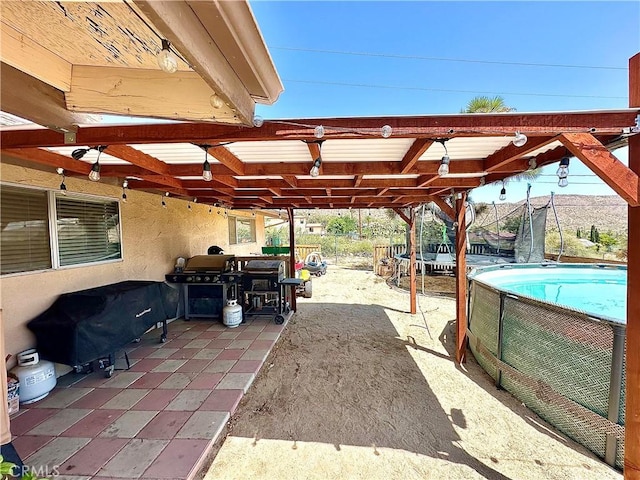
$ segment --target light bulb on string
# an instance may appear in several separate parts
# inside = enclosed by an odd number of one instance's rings
[[[253,123],[254,127],[260,128],[264,124],[264,120],[261,116],[257,115],[255,115],[253,119]]]
[[[449,174],[449,166],[450,160],[449,156],[446,154],[441,158],[441,163],[438,169],[438,175],[440,176],[444,176]]]
[[[513,145],[517,147],[521,147],[525,145],[527,141],[527,136],[516,130],[514,139],[512,141]]]
[[[125,179],[123,182],[122,187],[122,200],[125,204],[127,201],[127,197],[126,190],[128,187],[128,180]]]
[[[213,176],[212,177],[211,166],[208,160],[208,149],[209,147],[210,146],[206,145],[201,147],[205,150],[205,159],[203,165],[203,169],[202,174],[203,180],[208,182],[212,180]]]
[[[224,102],[221,97],[214,93],[210,97],[210,103],[213,108],[218,109],[222,108],[224,106]]]
[[[63,168],[58,167],[56,171],[61,177],[61,182],[59,188],[60,192],[63,196],[67,194],[67,188],[65,182],[65,172]]]
[[[499,200],[503,201],[506,200],[506,190],[504,182],[502,184],[502,188],[500,192],[499,199]]]
[[[384,125],[381,129],[381,136],[384,138],[389,138],[392,134],[392,127],[388,125]]]
[[[563,178],[559,178],[558,185],[560,187],[564,187],[568,186],[568,179],[565,177],[561,177]]]
[[[314,132],[314,136],[319,139],[323,138],[325,133],[325,130],[323,126],[321,125],[319,125],[315,127]]]
[[[161,39],[162,46],[162,50],[158,53],[157,58],[157,62],[162,71],[166,73],[175,73],[178,68],[178,60],[175,54],[171,51],[170,46],[170,42],[165,39]]]

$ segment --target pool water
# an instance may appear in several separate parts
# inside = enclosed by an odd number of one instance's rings
[[[484,272],[478,275],[476,279],[502,290],[518,294],[580,310],[598,317],[604,317],[626,324],[627,286],[627,274],[626,269],[580,268],[546,267],[547,268],[506,269]]]

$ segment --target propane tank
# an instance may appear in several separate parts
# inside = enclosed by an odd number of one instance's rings
[[[20,404],[26,404],[33,403],[46,397],[50,391],[54,388],[57,382],[55,372],[55,367],[52,362],[44,360],[40,361],[38,353],[35,349],[30,349],[17,354],[18,366],[13,368],[11,372],[18,377],[20,384]]]
[[[228,327],[233,328],[238,326],[241,324],[243,316],[242,315],[242,306],[238,305],[236,300],[228,300],[226,305],[223,309],[223,324]]]

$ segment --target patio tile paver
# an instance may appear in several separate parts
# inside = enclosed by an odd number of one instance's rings
[[[210,394],[210,392],[205,390],[183,390],[176,397],[166,408],[166,410],[181,411],[196,411]]]
[[[49,467],[50,473],[54,467],[63,463],[91,440],[90,438],[62,437],[57,437],[45,445],[40,449],[25,459],[23,458],[25,465],[41,469]]]
[[[111,410],[101,409],[93,411],[69,428],[62,433],[61,436],[80,437],[95,437],[124,413],[124,410]]]
[[[178,348],[166,347],[167,348],[163,348],[155,349],[153,352],[146,356],[146,358],[167,358],[178,351],[179,349]]]
[[[145,373],[150,371],[164,361],[160,358],[147,358],[149,357],[138,360],[131,368],[130,371],[141,372],[145,372]]]
[[[59,409],[32,408],[24,411],[21,415],[15,417],[11,417],[10,421],[12,434],[18,436],[26,434],[33,428],[54,415],[60,411]]]
[[[124,447],[128,441],[127,439],[115,438],[94,438],[81,449],[60,466],[59,470],[61,474],[84,475],[94,475],[116,454]]]
[[[198,349],[203,349],[207,347],[211,340],[207,339],[200,338],[200,336],[197,338],[188,343],[185,347],[185,349],[189,349],[193,348]]]
[[[100,388],[126,388],[144,375],[144,372],[120,371],[122,372],[116,372],[113,377],[100,385]]]
[[[173,439],[144,473],[145,478],[161,478],[175,480],[187,478],[190,472],[198,462],[209,443],[209,440],[183,439]],[[193,466],[189,469],[185,468],[188,464]]]
[[[240,358],[240,360],[258,360],[264,362],[269,354],[269,350],[258,350],[250,349],[245,351],[245,352]]]
[[[216,387],[216,389],[237,389],[242,390],[245,394],[255,377],[255,374],[251,373],[227,373],[224,378],[220,381]]]
[[[201,333],[198,337],[198,339],[205,339],[212,340],[218,338],[218,337],[221,332],[219,331],[206,331]]]
[[[70,387],[61,389],[54,394],[49,396],[33,405],[35,408],[65,408],[93,390],[90,388],[82,388]]]
[[[260,334],[260,332],[256,331],[244,331],[239,334],[236,338],[236,340],[256,340]]]
[[[194,355],[193,359],[205,359],[212,360],[218,357],[223,351],[222,349],[214,348],[208,348],[200,350],[196,355]]]
[[[187,361],[183,359],[167,359],[159,365],[151,370],[153,372],[174,372],[184,364]]]
[[[190,389],[207,390],[211,391],[220,381],[223,377],[223,373],[198,373],[191,383],[186,386],[186,389]]]
[[[150,390],[148,389],[138,389],[130,388],[132,389],[123,390],[110,400],[103,405],[102,408],[109,409],[128,410],[145,396]]]
[[[174,348],[181,349],[185,347],[191,340],[192,339],[185,339],[175,338],[175,339],[168,341],[166,345],[170,348]]]
[[[234,340],[240,333],[239,331],[235,330],[229,330],[221,333],[218,337],[218,339],[223,340]]]
[[[111,388],[105,389],[96,388],[68,406],[72,408],[83,408],[94,409],[99,408],[121,391],[120,389]]]
[[[256,340],[251,344],[250,348],[253,349],[257,350],[266,349],[271,349],[275,343],[277,341],[275,340]]]
[[[244,340],[236,339],[230,344],[228,348],[231,349],[248,349],[251,345],[253,341],[254,340],[248,339]]]
[[[137,380],[131,384],[129,388],[141,388],[152,389],[156,388],[168,378],[172,374],[169,372],[148,372],[142,377]]]
[[[229,371],[238,360],[213,360],[202,372],[209,373],[225,373]]]
[[[263,362],[260,360],[238,360],[236,364],[232,368],[230,371],[232,373],[250,373],[257,374]]]
[[[177,438],[185,438],[210,440],[216,438],[221,432],[230,417],[230,413],[226,411],[196,411],[193,414],[175,436]]]
[[[168,440],[138,439],[132,439],[98,472],[99,476],[122,478],[139,478],[143,473],[154,461],[161,451],[163,451],[169,442]]]
[[[12,443],[16,450],[21,456],[21,458],[26,458],[57,437],[49,436],[36,436],[26,435],[13,438]]]
[[[29,431],[29,434],[34,435],[59,436],[63,432],[89,414],[93,410],[87,409],[78,409],[69,408],[59,410],[56,414],[38,425]]]
[[[99,436],[104,437],[133,438],[153,419],[158,413],[157,411],[127,411],[106,428]]]
[[[132,408],[132,410],[155,410],[157,411],[164,410],[169,403],[176,397],[180,390],[176,389],[154,389],[146,395],[137,403]]]
[[[198,337],[199,333],[198,331],[194,330],[190,330],[185,332],[177,338],[184,340],[186,339],[188,340],[192,340]]]
[[[178,369],[177,372],[189,372],[198,373],[202,372],[207,365],[212,361],[208,359],[190,359]]]
[[[278,339],[280,333],[278,332],[261,332],[256,339],[259,340],[277,340],[277,337]]]
[[[206,399],[199,409],[201,411],[219,411],[233,413],[237,407],[243,395],[243,390],[239,389],[216,389]]]
[[[244,354],[245,350],[241,349],[226,349],[215,359],[220,360],[236,360],[240,359],[243,354]]]
[[[170,359],[181,359],[188,360],[193,358],[200,350],[201,349],[191,348],[181,348],[176,352],[167,358]]]
[[[192,412],[174,411],[161,411],[136,435],[136,438],[153,439],[171,439],[175,437],[177,433],[189,419],[192,415]]]
[[[184,389],[195,378],[196,374],[188,372],[177,372],[172,374],[162,383],[157,387],[160,389]]]
[[[211,341],[208,346],[211,349],[224,349],[228,347],[234,339],[222,339],[218,338],[216,339]]]

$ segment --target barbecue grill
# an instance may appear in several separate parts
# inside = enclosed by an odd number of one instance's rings
[[[242,273],[243,299],[243,304],[245,311],[245,315],[266,315],[273,316],[275,323],[280,324],[284,322],[284,316],[290,309],[285,293],[286,287],[292,285],[286,281],[295,279],[285,279],[285,262],[281,260],[250,260],[245,266]]]
[[[181,273],[174,272],[165,276],[167,282],[182,284],[184,307],[184,315],[187,320],[193,317],[221,317],[223,308],[231,293],[235,298],[235,288],[241,277],[234,269],[234,255],[199,255],[188,259]]]

